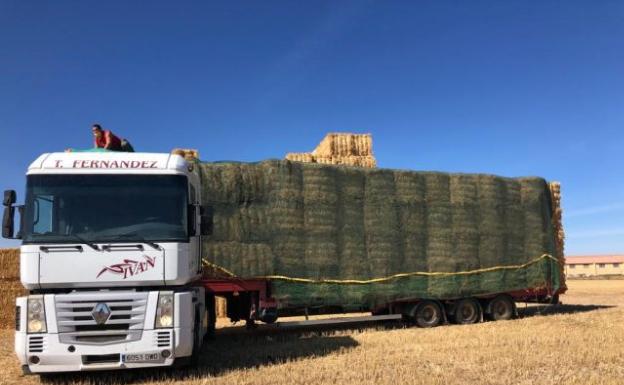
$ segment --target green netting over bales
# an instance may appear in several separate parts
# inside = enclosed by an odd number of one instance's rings
[[[551,203],[547,183],[541,178],[505,178],[488,175],[404,171],[336,166],[272,160],[256,163],[200,163],[203,204],[214,207],[214,234],[204,239],[204,259],[243,278],[272,276],[274,281],[274,294],[283,306],[296,307],[322,305],[366,307],[402,298],[455,298],[535,287],[558,286],[559,270],[557,263],[544,255],[554,255],[555,249],[551,217]],[[391,278],[397,274],[414,272],[463,273],[450,275],[414,275]],[[351,283],[343,280],[367,281],[385,277],[381,282]],[[336,280],[341,282],[319,283],[323,280]]]

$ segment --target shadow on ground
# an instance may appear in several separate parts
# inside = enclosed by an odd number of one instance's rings
[[[53,375],[42,378],[42,382],[50,384],[105,384],[115,385],[141,383],[156,381],[179,381],[223,375],[228,372],[239,369],[247,369],[285,362],[308,357],[317,357],[351,349],[359,345],[351,336],[337,335],[329,335],[325,333],[295,333],[269,334],[252,332],[237,334],[217,334],[216,339],[205,344],[198,367],[139,369],[131,370]]]
[[[569,314],[587,312],[615,307],[610,305],[589,305],[567,304],[560,304],[556,305],[534,305],[526,307],[518,306],[518,313],[521,318],[542,315]]]
[[[247,369],[286,362],[307,357],[318,357],[355,348],[359,344],[351,337],[338,332],[345,330],[353,332],[372,330],[384,330],[410,327],[401,321],[379,323],[342,325],[331,325],[300,328],[293,330],[283,330],[265,325],[255,330],[247,330],[243,327],[219,329],[215,340],[209,342],[204,346],[198,367],[181,368],[153,369],[67,374],[42,378],[47,384],[94,384],[113,385],[142,383],[158,381],[178,381],[219,376],[234,370]],[[615,307],[604,305],[581,305],[571,304],[549,305],[531,305],[524,307],[519,303],[518,310],[519,318],[586,312]]]

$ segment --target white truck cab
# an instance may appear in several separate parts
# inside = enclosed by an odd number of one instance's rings
[[[32,163],[27,172],[26,194],[24,206],[15,206],[15,191],[6,191],[4,199],[3,237],[13,238],[13,219],[15,208],[21,213],[20,230],[16,238],[21,238],[20,267],[21,282],[31,295],[16,299],[16,321],[15,350],[25,373],[38,373],[113,369],[170,365],[179,358],[195,358],[210,324],[205,289],[197,283],[201,275],[201,234],[209,231],[210,217],[202,215],[200,203],[200,180],[195,163],[173,154],[105,152],[67,152],[44,154]]]

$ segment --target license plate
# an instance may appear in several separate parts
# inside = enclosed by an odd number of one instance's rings
[[[161,357],[159,353],[139,353],[137,354],[126,354],[122,356],[122,361],[126,363],[149,362],[160,361]]]

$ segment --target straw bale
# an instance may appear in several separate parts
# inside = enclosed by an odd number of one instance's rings
[[[20,296],[27,295],[27,292],[18,280],[0,280],[0,291],[2,294],[0,297],[0,328],[6,329],[9,328],[14,329],[15,323],[15,299]]]
[[[546,194],[548,191],[545,181],[532,178],[520,178],[522,184],[521,193],[522,204],[524,208],[525,241],[524,239],[525,254],[530,250],[535,250],[542,249],[554,239],[554,231],[552,226],[550,217],[553,213],[549,213],[548,218],[543,215],[544,208],[550,208],[550,196]]]
[[[306,238],[305,257],[307,274],[315,279],[328,278],[336,279],[341,277],[339,267],[338,247],[334,237],[329,236],[325,237],[313,236],[308,235]]]
[[[555,237],[556,256],[559,261],[560,271],[561,271],[560,278],[562,285],[565,285],[564,264],[565,266],[564,248],[565,234],[563,228],[562,219],[561,196],[560,182],[549,182],[549,189],[551,196],[552,218],[552,224]]]
[[[359,170],[351,168],[340,168],[336,180],[336,187],[342,198],[343,203],[349,204],[354,201],[358,202],[362,202],[364,198],[364,188],[366,181],[365,174]]]
[[[339,261],[339,268],[341,276],[358,277],[367,277],[371,276],[370,268],[367,262],[367,254],[366,241],[365,237],[354,232],[355,233],[343,235],[344,236],[339,237],[336,245],[340,256]]]
[[[303,171],[303,181],[302,185],[303,189],[303,199],[305,204],[307,205],[319,203],[332,205],[337,203],[338,196],[338,192],[336,188],[337,184],[337,171],[335,168],[310,166],[312,167],[306,167]]]
[[[344,157],[347,163],[350,165],[361,167],[375,168],[376,164],[376,159],[372,156],[367,156],[354,155],[350,156]],[[372,167],[367,166],[370,164],[374,164],[373,165]]]
[[[216,265],[236,274],[242,270],[242,262],[241,243],[233,241],[228,242],[216,241],[204,243],[203,252],[206,259],[210,262]],[[229,276],[223,272],[217,269],[205,269],[204,273],[207,277],[222,278]]]
[[[330,156],[321,156],[315,155],[315,157],[316,163],[323,164],[334,164],[333,162],[333,158]]]
[[[254,177],[258,180],[264,179],[263,188],[267,190],[262,198],[257,201],[268,202],[272,204],[278,204],[282,202],[294,202],[299,203],[303,202],[303,196],[302,192],[303,182],[303,175],[300,163],[292,162],[284,162],[284,164],[268,164],[256,170]],[[263,178],[264,173],[267,177]]]
[[[305,153],[287,153],[285,159],[293,161],[302,162],[306,162],[311,163],[315,161],[315,156],[311,153],[307,153],[303,152]]]
[[[270,203],[270,205],[266,206],[267,216],[265,230],[270,233],[278,232],[281,233],[302,233],[305,227],[305,218],[304,214],[303,203],[299,202],[279,201],[277,200]]]
[[[240,274],[244,276],[252,276],[257,275],[261,276],[270,275],[275,271],[273,253],[270,247],[265,243],[242,243],[240,249],[242,265]]]
[[[19,279],[20,275],[19,262],[19,249],[0,249],[0,279]]]
[[[416,173],[405,171],[397,171],[393,173],[394,177],[394,182],[397,202],[408,205],[418,205],[422,207],[425,203],[425,182],[423,176],[418,173]]]
[[[229,207],[225,207],[221,205],[212,206],[216,208],[213,220],[214,226],[213,231],[215,239],[224,240],[232,240],[249,242],[252,241],[265,241],[269,239],[271,235],[269,231],[269,220],[270,216],[266,213],[269,209],[266,205],[256,204],[244,206],[237,210],[233,210]],[[286,220],[279,224],[284,225],[295,226],[296,223],[291,216],[286,216]],[[284,207],[281,211],[286,211]]]
[[[394,204],[395,202],[396,191],[394,173],[390,170],[376,169],[378,170],[372,170],[366,174],[365,189],[365,195],[366,203],[372,203],[379,202],[387,204]]]
[[[325,235],[334,234],[337,226],[337,216],[336,207],[333,205],[319,203],[313,204],[305,205],[304,212],[304,230],[306,234],[315,235]]]
[[[274,274],[292,274],[292,272],[299,272],[304,271],[306,267],[305,254],[305,247],[306,245],[303,231],[298,233],[276,233],[270,245],[272,252],[274,255],[274,264],[275,270]],[[237,256],[229,256],[234,258]]]
[[[360,156],[372,156],[372,136],[369,134],[365,134],[363,135],[354,135],[354,141],[355,149],[354,153]]]
[[[215,299],[216,313],[217,318],[225,318],[227,315],[227,302],[225,298],[217,296]]]
[[[336,226],[335,230],[341,274],[354,277],[371,276],[367,264],[367,251],[366,247],[364,197],[365,176],[359,171],[349,168],[340,168],[337,177],[337,189],[340,193],[336,208]]]
[[[427,271],[428,269],[426,254],[426,238],[423,234],[414,232],[409,234],[406,230],[407,234],[403,237],[404,241],[403,248],[404,253],[403,260],[403,266],[402,270],[406,272],[410,272]]]

